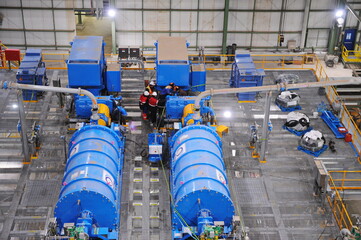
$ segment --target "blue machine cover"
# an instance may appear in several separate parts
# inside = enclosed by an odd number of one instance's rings
[[[190,226],[196,226],[199,210],[206,209],[210,211],[214,221],[224,221],[228,227],[231,223],[234,212],[234,206],[230,197],[227,178],[222,153],[222,147],[221,140],[217,133],[211,128],[203,125],[192,125],[184,128],[179,131],[172,137],[171,144],[171,179],[172,193],[175,207],[178,212]],[[176,226],[180,228],[181,224],[174,215],[173,219]]]
[[[107,127],[95,125],[90,125],[82,128],[75,133],[69,143],[69,158],[67,163],[63,180],[63,184],[58,201],[55,208],[54,214],[62,225],[69,222],[74,223],[84,209],[92,212],[95,220],[99,226],[106,227],[114,229],[119,220],[119,204],[120,200],[118,191],[121,179],[120,172],[123,165],[123,142],[115,132]]]

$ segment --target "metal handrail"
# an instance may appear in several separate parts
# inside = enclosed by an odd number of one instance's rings
[[[339,229],[346,228],[350,230],[352,229],[353,224],[349,215],[346,207],[341,196],[340,195],[333,180],[331,176],[330,175],[329,182],[331,188],[334,188],[334,192],[331,196],[327,195],[327,201],[328,201],[331,208],[337,224],[339,228]]]

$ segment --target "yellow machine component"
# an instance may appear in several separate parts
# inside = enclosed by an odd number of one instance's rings
[[[224,125],[220,125],[216,126],[216,131],[219,136],[222,137],[224,133],[228,133],[229,129],[229,127]]]
[[[189,104],[185,106],[183,110],[182,124],[183,126],[187,125],[191,125],[194,124],[194,120],[192,119],[188,120],[185,124],[184,120],[189,114],[193,114],[194,112],[194,104]]]
[[[98,122],[99,125],[108,126],[111,124],[110,110],[109,109],[107,105],[103,104],[99,104],[98,107],[98,113],[99,115],[103,115],[105,117],[104,119],[102,118],[99,119]]]

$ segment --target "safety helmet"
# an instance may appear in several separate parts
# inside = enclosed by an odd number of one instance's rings
[[[157,96],[157,92],[154,92],[153,91],[152,96],[156,97]]]
[[[153,81],[152,81],[148,84],[151,86],[155,86],[155,82]]]
[[[148,91],[144,91],[143,95],[145,96],[149,96],[150,95]]]

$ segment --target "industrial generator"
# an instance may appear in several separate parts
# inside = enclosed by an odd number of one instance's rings
[[[118,95],[121,90],[121,70],[119,64],[109,64],[107,65],[104,53],[104,48],[105,44],[102,36],[76,36],[71,44],[72,46],[69,58],[67,61],[68,73],[68,87],[73,88],[80,88],[88,90],[96,96],[99,108],[99,113],[100,119],[99,124],[106,126],[110,126],[112,113],[116,110],[119,110],[122,117],[128,115],[121,105],[122,97]],[[86,96],[81,96],[77,95],[68,101],[70,116],[75,118],[75,122],[80,119],[85,120],[89,120],[91,113],[91,100]]]
[[[69,152],[61,189],[58,201],[54,210],[54,220],[49,224],[48,239],[118,239],[119,226],[120,220],[120,205],[122,181],[122,174],[124,155],[124,144],[125,140],[116,124],[112,124],[110,128],[99,125],[92,125],[84,126],[77,131],[72,137],[69,143]],[[58,237],[63,235],[65,238]]]
[[[25,54],[24,58],[22,60],[18,70],[16,74],[17,83],[21,84],[42,85],[48,85],[45,64],[42,59],[42,49],[28,49]],[[37,101],[42,92],[34,90],[23,90],[22,92],[24,101]]]
[[[172,198],[172,231],[173,239],[185,239],[189,238],[212,239],[226,238],[231,236],[239,222],[239,218],[235,213],[235,208],[231,199],[227,176],[222,151],[222,142],[215,130],[208,126],[202,125],[191,125],[181,129],[172,136],[170,140],[170,152],[171,156],[170,165],[171,172],[170,183]]]

